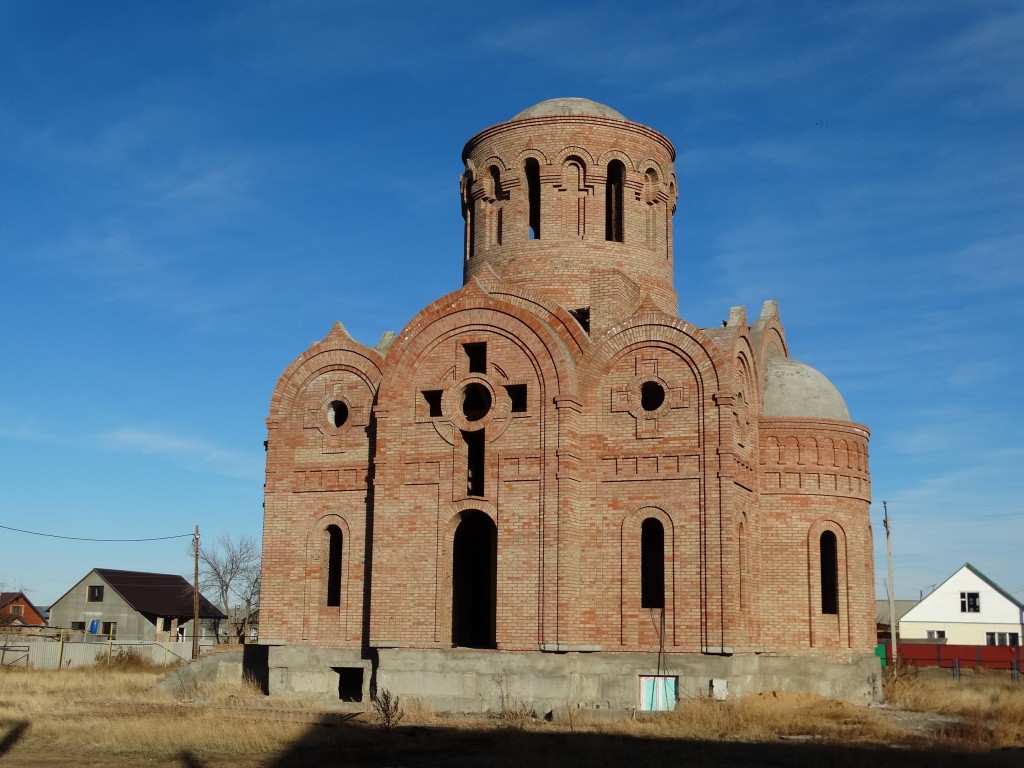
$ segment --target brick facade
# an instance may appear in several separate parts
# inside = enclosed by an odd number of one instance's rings
[[[866,427],[831,414],[762,411],[770,359],[788,357],[788,344],[773,301],[751,327],[740,307],[723,327],[702,330],[679,318],[673,280],[672,220],[677,194],[673,145],[661,134],[584,100],[554,100],[477,134],[463,150],[464,286],[421,310],[398,335],[371,349],[351,339],[340,324],[287,368],[274,391],[268,425],[261,635],[267,642],[368,652],[376,648],[449,649],[462,646],[519,652],[660,652],[685,655],[819,655],[836,662],[874,647],[874,601]]]

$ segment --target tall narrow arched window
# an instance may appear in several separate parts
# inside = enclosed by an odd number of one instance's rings
[[[826,531],[821,534],[819,546],[820,550],[821,611],[824,614],[839,614],[838,565],[838,544],[836,534],[831,531]]]
[[[606,208],[605,237],[606,241],[623,242],[623,192],[625,169],[621,161],[615,160],[609,163],[606,187]]]
[[[644,198],[647,205],[645,222],[646,236],[646,241],[649,248],[654,248],[658,243],[663,225],[661,218],[658,197],[659,181],[657,173],[652,169],[648,169],[645,174],[645,185]]]
[[[744,522],[740,521],[738,528],[738,590],[739,608],[742,613],[745,607],[745,588],[746,586],[744,576],[747,568],[746,537]]]
[[[529,239],[541,239],[541,213],[540,209],[541,201],[539,162],[533,158],[527,158],[524,165],[526,180],[528,207]]]
[[[341,605],[342,567],[342,557],[343,535],[341,529],[335,525],[328,525],[324,532],[325,553],[326,567],[325,571],[326,591],[326,606],[337,607]]]
[[[664,596],[665,592],[664,583],[664,528],[661,522],[654,518],[646,518],[641,525],[641,608],[664,608]]]
[[[493,200],[494,211],[492,219],[490,234],[491,244],[496,244],[500,245],[502,242],[502,236],[503,212],[499,205],[503,197],[502,187],[499,168],[493,165],[489,167],[490,181]]]
[[[475,226],[474,203],[472,195],[472,187],[474,180],[471,170],[466,172],[463,193],[463,205],[465,221],[465,256],[466,260],[472,259],[475,254]]]

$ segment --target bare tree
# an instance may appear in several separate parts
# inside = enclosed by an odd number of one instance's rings
[[[218,537],[214,545],[200,545],[199,555],[201,588],[216,595],[220,607],[229,618],[229,622],[240,639],[245,640],[248,636],[251,618],[259,603],[261,556],[260,546],[253,537],[245,536],[234,539],[225,534]],[[232,603],[241,611],[237,620],[232,620]]]

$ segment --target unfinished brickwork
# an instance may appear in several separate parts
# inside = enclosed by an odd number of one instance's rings
[[[268,423],[261,640],[271,646],[272,690],[302,690],[296,646],[336,670],[351,666],[386,681],[391,670],[450,663],[465,687],[434,696],[463,708],[487,708],[488,699],[464,669],[476,670],[481,680],[506,667],[543,670],[551,654],[577,655],[625,677],[645,674],[636,659],[656,659],[658,671],[676,665],[734,679],[734,691],[779,687],[780,658],[849,667],[851,679],[835,690],[848,699],[873,695],[862,673],[874,648],[874,598],[866,427],[851,421],[841,396],[821,374],[791,358],[775,302],[767,301],[754,325],[735,307],[722,327],[702,330],[679,318],[673,279],[672,218],[676,204],[675,149],[664,136],[592,101],[557,98],[477,134],[463,150],[464,286],[425,308],[398,334],[370,349],[353,340],[339,323],[286,369],[274,391]],[[389,678],[401,692],[431,698],[410,673]],[[616,695],[586,694],[594,704],[628,709],[620,679]]]

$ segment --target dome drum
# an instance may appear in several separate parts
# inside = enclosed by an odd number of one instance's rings
[[[675,147],[659,133],[627,120],[613,110],[583,99],[547,101],[475,136],[464,148],[463,211],[466,223],[464,281],[488,265],[506,281],[537,290],[568,307],[590,306],[589,277],[597,270],[619,270],[669,314],[677,311],[672,262],[672,220],[677,194],[674,172]]]

